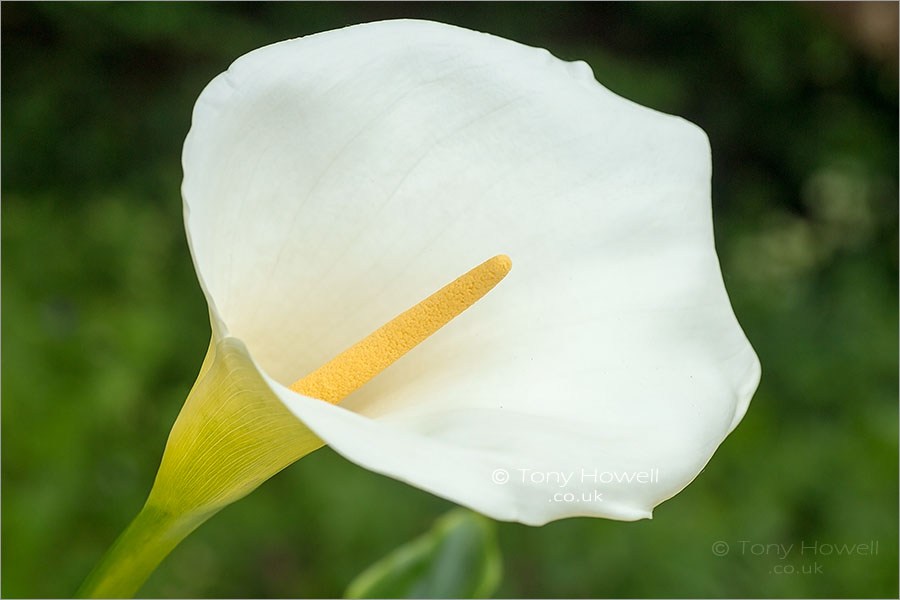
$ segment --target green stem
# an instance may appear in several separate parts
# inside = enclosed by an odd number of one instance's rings
[[[161,561],[190,533],[222,508],[242,498],[279,471],[323,445],[322,441],[289,411],[273,393],[251,362],[242,344],[227,340],[218,343],[214,340],[195,383],[169,435],[157,475],[145,506],[107,552],[76,593],[78,597],[122,598],[133,596]]]
[[[76,598],[131,598],[164,558],[188,535],[217,511],[201,514],[175,515],[146,504],[109,549],[76,593]]]

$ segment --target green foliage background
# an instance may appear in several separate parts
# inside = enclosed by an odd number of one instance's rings
[[[898,233],[898,111],[896,58],[872,59],[815,6],[791,4],[239,4],[2,4],[2,595],[48,597],[69,595],[141,505],[150,487],[166,437],[203,357],[209,336],[206,308],[194,277],[182,229],[179,157],[193,102],[205,83],[240,55],[266,43],[359,22],[409,15],[454,23],[547,48],[564,59],[587,59],[601,83],[636,102],[689,118],[707,130],[713,147],[717,243],[733,305],[763,364],[763,382],[746,418],[691,487],[657,509],[654,520],[632,523],[574,518],[539,528],[503,523],[498,529],[506,573],[499,595],[527,597],[656,596],[894,596],[898,594]],[[356,574],[395,547],[425,531],[451,504],[401,483],[367,472],[324,449],[293,466],[202,527],[170,556],[142,590],[144,596],[338,596]],[[741,540],[765,544],[857,543],[879,540],[879,555],[778,557],[741,552]],[[821,575],[781,575],[771,572],[780,563],[800,567],[819,562]],[[732,546],[724,558],[710,551],[718,539]]]

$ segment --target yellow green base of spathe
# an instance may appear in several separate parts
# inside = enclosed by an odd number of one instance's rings
[[[211,343],[199,375],[170,434],[155,482],[144,507],[104,556],[77,592],[79,597],[129,597],[134,595],[146,579],[175,546],[196,528],[225,506],[245,496],[267,479],[302,457],[322,446],[323,442],[290,413],[271,391],[251,363],[242,344],[231,338]]]

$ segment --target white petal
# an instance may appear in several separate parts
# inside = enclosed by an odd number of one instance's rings
[[[686,121],[635,105],[598,85],[585,63],[565,63],[541,50],[451,26],[419,21],[390,21],[357,26],[272,45],[245,55],[209,84],[198,100],[184,152],[186,224],[195,263],[220,335],[239,338],[285,404],[333,448],[355,462],[498,518],[536,524],[576,514],[635,520],[691,482],[743,414],[760,378],[758,361],[732,313],[715,255],[710,208],[710,151],[704,132]],[[513,258],[513,271],[493,292],[336,408],[283,388],[480,262],[501,252]],[[658,483],[594,484],[593,473],[632,473],[658,469]],[[554,501],[554,493],[591,493],[596,487],[602,501]],[[511,481],[500,486],[491,479],[496,469],[507,470]],[[549,472],[572,473],[575,479],[562,487]],[[532,473],[547,474],[547,483],[532,482]]]

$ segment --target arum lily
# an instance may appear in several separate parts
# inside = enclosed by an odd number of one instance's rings
[[[419,21],[388,21],[351,27],[267,46],[243,56],[207,86],[196,103],[183,155],[185,226],[199,281],[208,302],[213,336],[202,370],[171,433],[148,503],[81,589],[88,595],[131,595],[173,546],[216,511],[247,494],[277,472],[325,443],[349,460],[501,520],[537,525],[572,515],[637,520],[690,483],[741,419],[759,380],[760,366],[731,309],[715,252],[710,205],[710,148],[698,126],[626,101],[598,84],[586,64],[561,62],[546,51],[448,25]]]

